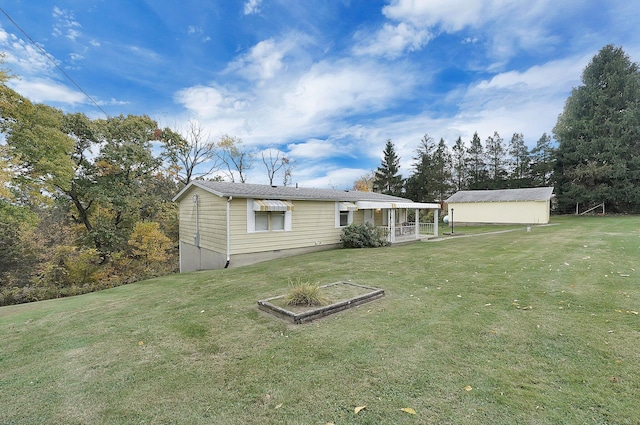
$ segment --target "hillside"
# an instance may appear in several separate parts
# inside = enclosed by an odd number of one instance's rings
[[[640,415],[636,394],[640,391],[640,355],[637,350],[640,325],[640,281],[637,270],[640,239],[639,217],[555,218],[556,226],[399,246],[376,249],[328,251],[240,268],[169,276],[75,297],[0,308],[0,422],[4,424],[107,424],[116,423],[163,424],[326,424],[431,423],[480,424],[634,423]],[[289,325],[256,309],[256,300],[286,292],[289,277],[327,283],[345,279],[385,289],[385,298],[306,325]],[[415,415],[400,409],[413,408]]]

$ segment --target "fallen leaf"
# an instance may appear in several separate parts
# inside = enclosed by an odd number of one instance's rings
[[[275,408],[276,409],[277,409],[281,408],[283,404],[281,403],[280,403],[276,405]]]
[[[355,407],[354,412],[356,414],[357,414],[368,406],[364,405],[362,406]]]
[[[491,303],[487,303],[486,305],[485,303],[485,307],[491,306],[492,304]]]
[[[470,385],[468,385],[464,387],[465,391],[469,392],[470,391],[473,389]]]
[[[400,410],[407,413],[415,415],[416,413],[416,412],[413,408],[407,407],[403,408],[400,409]]]
[[[144,344],[144,342],[140,341],[138,343],[139,346],[143,346]]]

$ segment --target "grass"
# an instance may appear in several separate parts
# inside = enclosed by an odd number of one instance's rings
[[[124,423],[155,424],[384,424],[634,424],[640,416],[637,395],[640,391],[640,281],[637,270],[640,251],[640,219],[636,217],[554,218],[558,225],[511,232],[371,249],[327,251],[239,268],[169,276],[72,298],[0,308],[0,416],[2,424],[101,424]],[[385,289],[385,298],[306,325],[288,325],[257,309],[255,301],[286,292],[288,277],[323,283],[347,280]],[[405,407],[415,408],[416,416],[399,410]],[[368,406],[355,415],[355,406]]]

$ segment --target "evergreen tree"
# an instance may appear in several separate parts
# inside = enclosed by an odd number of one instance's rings
[[[451,168],[452,162],[452,156],[443,138],[441,138],[432,158],[433,170],[433,192],[437,201],[441,201],[447,198],[451,193],[454,186],[452,183],[452,172]]]
[[[435,194],[434,186],[435,176],[433,161],[434,153],[436,148],[433,139],[425,133],[416,151],[416,156],[413,158],[414,162],[412,163],[413,171],[412,175],[407,179],[406,186],[407,196],[414,201],[423,202],[433,202]]]
[[[552,144],[551,137],[544,132],[543,134],[537,142],[535,147],[531,151],[531,172],[534,186],[547,186],[549,185],[554,166],[555,158],[555,149]]]
[[[573,89],[554,128],[555,139],[559,142],[555,172],[556,190],[560,211],[571,211],[577,203],[586,207],[605,201],[608,210],[622,212],[640,212],[640,75],[638,65],[632,62],[622,49],[609,45],[601,49],[584,70],[582,76],[582,85]]]
[[[467,151],[461,137],[458,137],[452,149],[453,152],[452,157],[452,178],[455,190],[461,190],[466,189],[468,172],[467,171]]]
[[[467,168],[469,177],[469,188],[474,189],[487,188],[483,186],[486,184],[487,176],[484,149],[477,132],[475,132],[467,150],[467,154],[468,164]]]
[[[512,181],[512,187],[526,187],[530,186],[530,164],[531,160],[529,150],[525,144],[523,134],[521,133],[514,133],[509,143],[508,150],[511,159],[510,162],[511,170],[510,177]]]
[[[505,168],[506,160],[506,151],[503,140],[497,131],[493,135],[488,137],[485,143],[485,150],[488,164],[489,178],[494,181],[494,185],[497,184],[504,179],[507,173]]]
[[[377,168],[373,185],[375,192],[396,196],[401,196],[403,189],[403,181],[402,177],[399,173],[400,166],[399,165],[400,158],[396,154],[393,142],[388,138],[383,153],[383,159],[381,165]]]

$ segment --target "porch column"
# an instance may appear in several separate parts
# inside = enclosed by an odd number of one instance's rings
[[[388,210],[389,224],[389,232],[390,238],[389,236],[390,243],[395,243],[395,208],[394,210],[393,208]]]
[[[419,216],[420,211],[419,209],[415,209],[415,220],[414,227],[415,235],[415,239],[420,239],[420,235]]]
[[[434,232],[434,236],[437,237],[439,233],[438,225],[439,223],[438,215],[439,209],[434,209],[434,227],[433,225]]]

